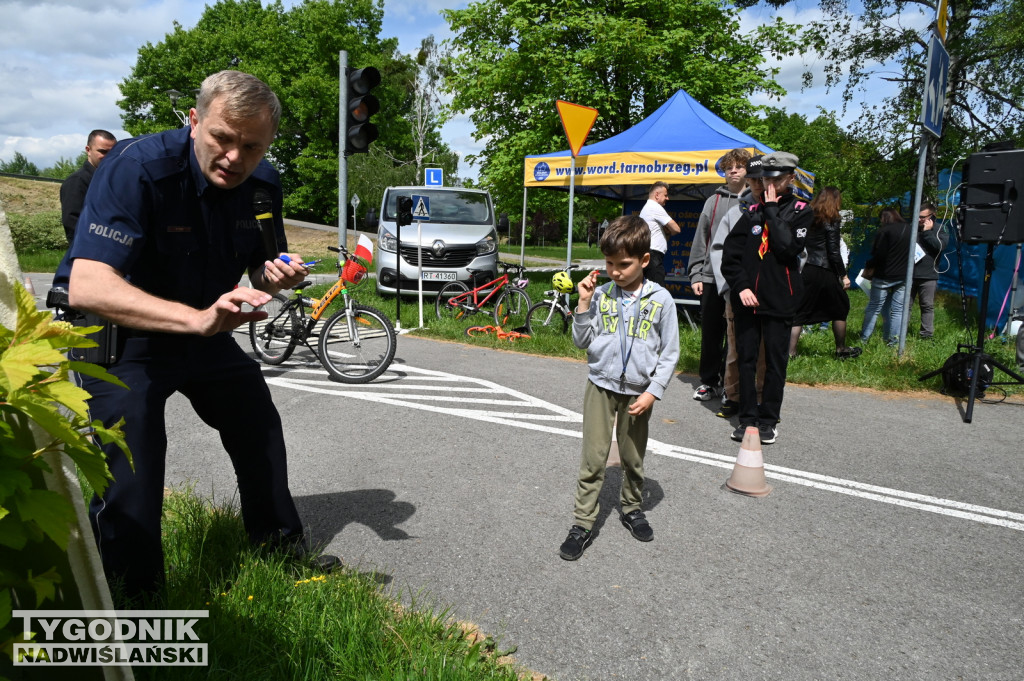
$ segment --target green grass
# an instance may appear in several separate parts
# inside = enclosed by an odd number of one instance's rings
[[[414,597],[409,607],[399,606],[397,596],[382,586],[390,581],[385,575],[358,572],[348,567],[325,576],[284,555],[249,547],[239,514],[233,507],[217,506],[197,497],[190,489],[174,490],[165,500],[163,530],[167,572],[167,609],[208,610],[210,616],[195,627],[201,642],[209,643],[209,667],[135,668],[136,679],[219,679],[323,681],[341,679],[432,679],[443,680],[517,679],[519,670],[498,661],[501,655],[494,640],[479,634],[473,626],[454,621],[445,610],[419,604]]]
[[[18,258],[19,266],[22,272],[45,272],[54,273],[64,255],[65,250],[43,250],[29,253],[18,253]]]
[[[525,253],[525,258],[544,258],[564,262],[566,257],[567,246],[563,244],[559,246],[526,246]],[[572,257],[573,261],[584,259],[603,259],[603,255],[596,243],[588,247],[586,242],[581,243],[574,243],[572,250]],[[520,254],[520,245],[502,244],[499,249],[500,259],[518,261]]]

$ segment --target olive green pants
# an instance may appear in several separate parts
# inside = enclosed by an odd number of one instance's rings
[[[584,394],[582,455],[575,498],[574,523],[588,530],[592,529],[599,512],[599,497],[605,477],[606,466],[612,440],[612,431],[614,423],[622,472],[622,482],[620,492],[620,505],[623,513],[629,513],[641,507],[644,478],[643,462],[648,438],[648,426],[653,408],[639,416],[629,416],[628,408],[638,396],[619,394],[599,387],[588,380]]]

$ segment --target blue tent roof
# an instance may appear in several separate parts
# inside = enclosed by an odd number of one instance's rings
[[[771,149],[723,120],[682,90],[678,90],[669,100],[641,122],[620,134],[582,148],[581,154],[619,153],[626,151],[694,151],[728,149],[743,147],[754,147],[768,154]]]
[[[671,98],[645,119],[622,133],[601,141],[581,147],[580,156],[592,156],[602,154],[688,152],[723,152],[736,148],[755,148],[764,153],[772,153],[772,149],[727,123],[682,90],[678,90]],[[642,184],[627,184],[592,186],[576,186],[576,192],[603,196],[622,200],[646,197],[649,187],[649,181]],[[673,198],[704,198],[725,180],[715,177],[713,183],[682,184],[673,179],[666,179],[672,186]],[[531,155],[526,158],[552,158],[570,156],[569,149],[545,154]]]

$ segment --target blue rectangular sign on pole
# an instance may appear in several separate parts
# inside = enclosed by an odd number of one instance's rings
[[[949,62],[949,55],[938,36],[933,33],[930,40],[928,55],[928,69],[926,78],[921,122],[924,127],[936,137],[941,137],[945,99],[948,85]]]
[[[425,175],[424,182],[425,186],[443,186],[443,168],[424,168]]]

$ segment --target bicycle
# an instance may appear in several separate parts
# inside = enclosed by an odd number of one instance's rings
[[[573,314],[571,307],[566,305],[565,294],[571,294],[573,288],[565,286],[557,288],[556,280],[557,274],[552,279],[556,288],[545,292],[545,299],[531,306],[527,315],[527,326],[530,330],[531,336],[535,338],[547,336],[565,335],[568,331]],[[579,265],[570,265],[561,271],[567,275],[573,270],[581,269]]]
[[[471,289],[466,284],[457,281],[448,284],[440,290],[435,301],[435,311],[438,319],[450,319],[461,320],[468,316],[481,312],[491,299],[495,301],[492,315],[496,325],[508,329],[523,329],[527,323],[527,314],[532,302],[525,290],[530,281],[523,277],[525,266],[499,261],[504,273],[500,277]],[[480,270],[470,270],[470,274],[475,277],[485,272]],[[510,271],[515,278],[513,282],[509,277]]]
[[[292,298],[278,292],[264,307],[269,316],[264,320],[250,323],[249,332],[252,348],[261,361],[269,365],[279,365],[289,358],[300,342],[315,354],[331,376],[340,382],[352,384],[366,383],[378,377],[391,365],[396,349],[396,335],[391,321],[377,309],[356,303],[349,295],[349,286],[354,287],[366,279],[368,263],[363,259],[351,255],[347,249],[329,246],[329,250],[341,255],[336,266],[339,271],[338,281],[319,299],[305,297],[301,291],[313,282],[306,280],[295,286]],[[329,306],[340,294],[344,305],[326,321],[318,335],[313,331]],[[317,348],[310,344],[310,338],[317,338]]]

